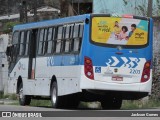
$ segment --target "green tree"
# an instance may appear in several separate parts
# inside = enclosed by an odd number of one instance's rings
[[[18,22],[8,22],[6,23],[5,24],[3,30],[3,32],[7,34],[11,32],[12,32],[13,27],[18,24],[21,24]]]

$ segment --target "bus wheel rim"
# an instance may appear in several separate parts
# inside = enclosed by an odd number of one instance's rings
[[[57,92],[55,87],[53,90],[52,99],[54,104],[55,102],[56,104],[57,96]]]
[[[20,99],[23,99],[23,89],[21,88],[19,92],[19,95]]]

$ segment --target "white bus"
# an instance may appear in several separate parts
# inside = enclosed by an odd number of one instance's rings
[[[77,107],[80,101],[100,101],[103,108],[106,109],[120,109],[122,104],[122,100],[126,99],[129,100],[134,100],[142,98],[146,96],[151,92],[152,76],[151,58],[152,54],[152,19],[143,17],[132,16],[114,17],[104,14],[88,14],[84,15],[76,16],[53,20],[18,25],[13,28],[13,39],[11,51],[7,54],[11,56],[9,79],[11,88],[19,95],[19,99],[20,105],[29,105],[32,99],[42,99],[48,97],[51,101],[54,108],[73,108]],[[114,31],[115,22],[120,25],[122,30],[125,25],[126,34],[126,38],[120,40],[120,32],[119,34]],[[137,27],[135,31],[129,34],[133,23]],[[146,50],[148,54],[145,54]]]

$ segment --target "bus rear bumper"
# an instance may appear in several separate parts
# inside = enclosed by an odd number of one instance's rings
[[[151,79],[146,82],[142,83],[112,83],[99,81],[93,80],[87,79],[89,78],[84,77],[81,81],[80,85],[80,89],[98,90],[109,91],[115,91],[130,92],[147,93],[151,93],[152,79]]]

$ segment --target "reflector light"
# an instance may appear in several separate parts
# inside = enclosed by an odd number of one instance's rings
[[[144,75],[144,78],[147,79],[149,77],[146,75]]]
[[[91,76],[91,72],[87,72],[87,75],[90,76]]]

